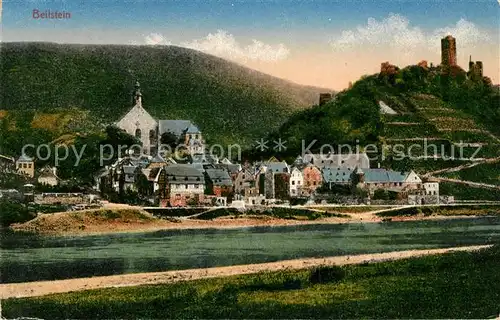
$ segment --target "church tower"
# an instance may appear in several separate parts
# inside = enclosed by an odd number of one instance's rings
[[[157,131],[158,127],[158,121],[151,116],[142,106],[142,95],[139,81],[136,81],[132,95],[132,107],[120,120],[115,123],[116,126],[124,130],[129,134],[136,137],[142,144],[142,148],[141,152],[144,154],[153,155],[155,154],[158,146],[158,135]]]
[[[132,104],[133,106],[137,105],[142,106],[142,96],[140,88],[140,84],[139,81],[136,81],[135,86],[135,88],[132,95]]]

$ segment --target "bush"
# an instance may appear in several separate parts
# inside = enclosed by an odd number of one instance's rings
[[[311,284],[318,284],[325,283],[340,282],[345,276],[345,271],[340,267],[336,266],[332,266],[328,267],[324,266],[323,267],[319,267],[312,270],[310,275],[309,280]]]
[[[23,223],[32,219],[36,217],[36,213],[35,213],[21,203],[17,203],[12,201],[0,200],[0,225],[3,227],[7,227],[12,224],[17,223]]]

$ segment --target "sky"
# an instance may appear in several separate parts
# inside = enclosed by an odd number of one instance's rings
[[[500,0],[447,1],[441,0],[390,0],[341,1],[329,0],[204,0],[18,0],[3,0],[0,10],[1,42],[28,41],[46,41],[62,43],[152,45],[174,45],[190,48],[221,57],[260,71],[298,83],[340,90],[364,75],[379,72],[381,62],[388,61],[401,67],[424,60],[440,64],[440,38],[450,34],[457,39],[458,64],[467,69],[469,57],[483,61],[485,75],[500,83]],[[37,19],[33,14],[34,10],[69,13],[70,17],[63,19]]]

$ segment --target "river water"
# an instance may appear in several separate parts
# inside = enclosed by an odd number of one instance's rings
[[[269,262],[289,259],[383,252],[403,250],[500,243],[500,217],[485,217],[481,218],[378,223],[327,224],[275,227],[259,227],[232,229],[174,230],[143,233],[127,233],[72,237],[45,237],[10,235],[4,236],[0,244],[0,279],[2,283],[60,279],[143,272],[148,272]]]

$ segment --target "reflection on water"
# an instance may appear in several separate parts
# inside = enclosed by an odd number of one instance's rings
[[[500,217],[486,217],[475,219],[460,219],[436,221],[420,221],[371,224],[308,225],[279,227],[262,227],[222,230],[213,229],[197,230],[169,230],[145,233],[118,234],[78,237],[61,237],[57,238],[33,236],[5,235],[0,243],[1,260],[0,265],[1,283],[60,279],[141,272],[147,272],[267,262],[290,259],[415,249],[500,243]]]

